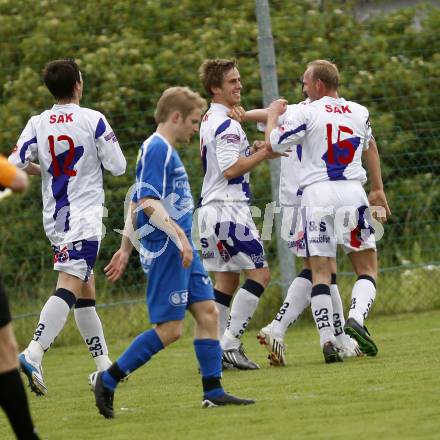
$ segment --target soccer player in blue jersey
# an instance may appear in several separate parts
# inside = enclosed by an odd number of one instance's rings
[[[221,361],[222,353],[218,337],[218,314],[214,301],[213,287],[191,239],[192,218],[194,205],[187,174],[174,145],[178,142],[188,142],[193,134],[198,132],[201,116],[206,104],[204,99],[186,87],[173,87],[165,90],[158,102],[155,113],[157,129],[141,146],[136,172],[136,184],[120,247],[105,270],[109,279],[114,282],[123,274],[133,247],[130,230],[137,216],[137,233],[141,236],[140,249],[141,264],[148,277],[147,300],[150,319],[155,326],[137,336],[117,361],[105,372],[93,373],[90,379],[95,392],[96,405],[103,417],[114,418],[113,403],[114,391],[119,381],[150,360],[152,356],[181,337],[186,309],[190,311],[196,321],[194,346],[202,377],[203,389],[203,407],[233,404],[252,404],[253,400],[240,399],[224,392],[221,383]]]

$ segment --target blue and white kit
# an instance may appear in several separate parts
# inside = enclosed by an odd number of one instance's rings
[[[54,269],[67,272],[86,280],[91,272],[96,256],[90,257],[91,248],[98,252],[102,231],[102,222],[104,198],[103,181],[103,168],[117,176],[125,172],[126,162],[114,132],[104,116],[100,112],[71,104],[56,105],[29,120],[9,158],[17,167],[24,169],[37,158],[41,168],[43,207],[43,223],[45,232],[54,249],[55,260]]]
[[[367,149],[371,134],[368,110],[359,104],[339,98],[326,96],[307,105],[295,107],[286,120],[271,132],[270,139],[273,151],[282,152],[289,148],[293,149],[301,143],[301,170],[299,182],[302,193],[301,202],[307,256],[317,255],[335,257],[337,244],[342,244],[347,252],[365,249],[375,249],[374,231],[368,209],[368,200],[362,186],[366,181],[366,174],[361,161],[362,151]]]
[[[222,173],[233,165],[241,157],[250,156],[250,147],[247,138],[240,124],[228,116],[229,108],[213,102],[202,120],[200,131],[200,147],[204,174],[199,213],[199,228],[202,250],[203,263],[206,269],[210,271],[228,272],[267,267],[266,257],[258,231],[252,218],[249,202],[251,197],[249,183],[249,172],[228,181]]]
[[[156,227],[142,209],[138,211],[137,218],[137,227],[141,237],[141,246],[140,255],[142,267],[148,278],[147,291],[147,301],[151,323],[159,323],[174,320],[183,320],[187,307],[196,302],[214,299],[213,288],[209,277],[202,264],[197,251],[194,246],[193,261],[191,267],[184,269],[182,265],[179,249],[166,233]],[[183,230],[192,245],[191,232],[194,204],[186,171],[176,150],[159,133],[155,133],[142,144],[136,170],[136,191],[132,199],[136,203],[145,198],[152,198],[160,200],[170,216]]]

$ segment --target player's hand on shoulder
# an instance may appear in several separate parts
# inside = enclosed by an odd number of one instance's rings
[[[228,112],[228,116],[237,121],[240,122],[244,121],[246,113],[243,107],[241,106],[235,105],[237,106],[232,107],[230,111]]]
[[[383,208],[379,210],[377,209],[373,210],[372,216],[376,219],[382,223],[385,223],[390,215],[391,217],[391,212],[387,200],[386,195],[384,191],[380,189],[381,190],[373,190],[369,193],[368,198],[370,207],[378,207]]]
[[[119,249],[113,256],[111,260],[108,265],[104,268],[104,272],[108,280],[112,282],[116,282],[124,273],[129,259],[129,253],[128,253],[121,249]]]
[[[251,146],[250,151],[251,155],[255,153],[260,150],[265,148],[265,141],[261,140],[255,140],[253,143],[252,148]]]
[[[281,98],[274,101],[269,105],[268,110],[269,115],[275,115],[279,116],[283,114],[287,109],[288,100]]]

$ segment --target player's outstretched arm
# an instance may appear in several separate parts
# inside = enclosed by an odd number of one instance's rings
[[[374,138],[372,137],[369,142],[369,148],[363,152],[363,160],[366,166],[368,172],[371,185],[371,189],[368,198],[370,206],[379,206],[384,208],[385,212],[385,216],[382,217],[378,216],[378,220],[384,223],[391,214],[391,213],[383,187],[379,154],[376,143]]]
[[[239,122],[254,122],[259,123],[257,122],[265,123],[267,119],[267,109],[256,109],[245,111],[243,107],[239,106],[235,106],[229,111],[228,115],[233,119]]]

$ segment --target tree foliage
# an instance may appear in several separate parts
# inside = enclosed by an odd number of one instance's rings
[[[85,80],[83,104],[105,113],[115,130],[129,160],[129,171],[121,179],[106,178],[109,217],[105,222],[108,230],[122,226],[122,201],[133,178],[134,162],[138,147],[154,128],[152,117],[156,101],[164,89],[173,85],[187,85],[202,92],[198,74],[198,66],[207,57],[233,57],[238,60],[244,87],[244,104],[247,108],[260,107],[262,101],[258,60],[258,32],[253,1],[218,0],[214,2],[157,0],[142,1],[102,0],[96,2],[45,0],[39,2],[0,0],[0,152],[8,154],[29,117],[52,105],[52,99],[41,81],[41,71],[47,60],[74,56],[79,63]],[[295,79],[301,76],[308,62],[319,57],[337,62],[342,74],[341,95],[369,106],[375,135],[382,154],[384,176],[394,216],[384,239],[384,252],[391,265],[410,255],[414,241],[435,243],[426,254],[426,261],[433,260],[438,252],[439,184],[439,88],[440,57],[439,44],[440,10],[428,5],[398,11],[359,23],[351,6],[337,8],[332,1],[319,8],[313,0],[288,1],[274,0],[271,4],[271,19],[276,50],[280,93],[293,102],[302,99]],[[2,254],[0,260],[3,273],[28,291],[49,267],[49,250],[41,225],[39,183],[33,178],[33,188],[24,196],[15,198],[1,205]],[[187,165],[194,192],[200,192],[201,169],[196,139],[191,145],[182,146],[182,156]],[[253,190],[257,204],[263,205],[270,201],[268,166],[264,165],[253,174]],[[102,250],[101,261],[107,260],[119,242],[119,237],[113,233],[108,235]],[[247,127],[251,137],[258,136],[253,127]]]

